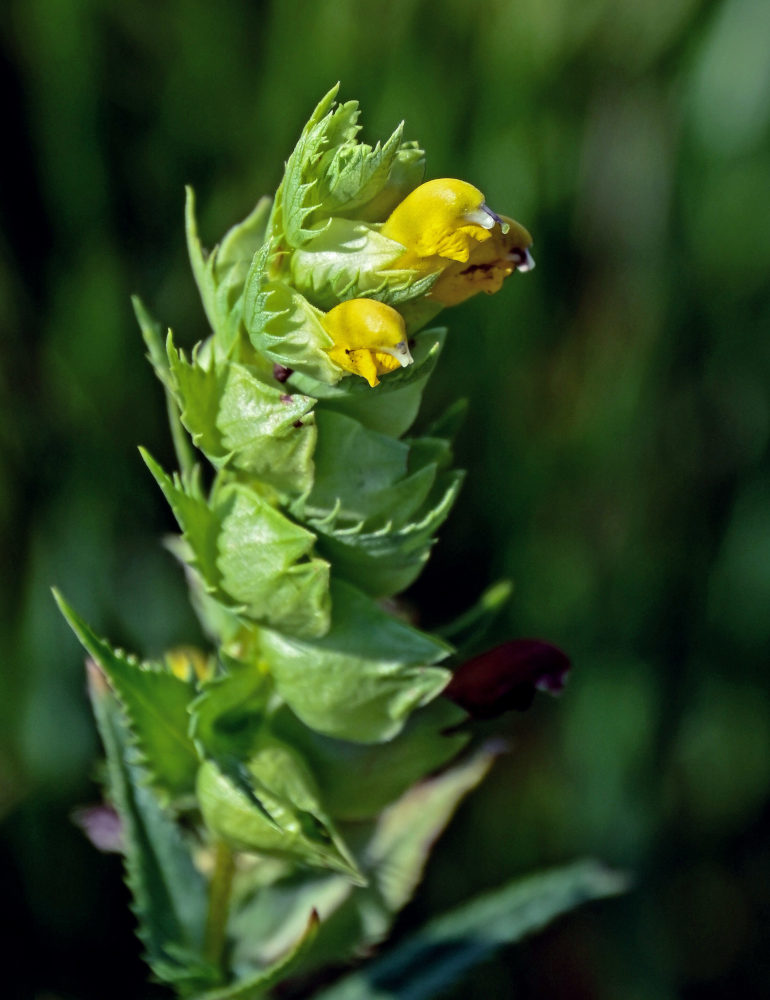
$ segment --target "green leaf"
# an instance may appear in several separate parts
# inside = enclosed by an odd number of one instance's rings
[[[308,642],[265,628],[262,633],[262,648],[279,692],[295,713],[309,726],[327,735],[356,742],[371,743],[386,741],[396,736],[413,710],[431,701],[443,688],[450,677],[446,670],[431,665],[448,655],[449,647],[393,618],[358,590],[340,581],[333,581],[331,588],[333,613],[331,627],[325,636]]]
[[[290,394],[260,378],[254,370],[235,362],[219,365],[211,356],[205,364],[194,353],[192,362],[188,362],[169,337],[167,348],[172,385],[181,410],[181,417],[195,444],[217,467],[223,465],[246,472],[281,491],[300,493],[309,489],[313,480],[313,455],[317,436],[312,409],[316,400],[296,393]]]
[[[384,222],[399,203],[416,187],[422,182],[425,170],[425,153],[417,142],[409,140],[402,142],[391,168],[387,183],[370,201],[356,209],[355,214],[358,219],[369,222]]]
[[[320,233],[291,255],[291,283],[315,306],[326,312],[342,300],[363,297],[375,298],[390,305],[395,305],[426,294],[438,278],[438,272],[426,275],[417,271],[396,268],[395,264],[405,251],[401,245],[384,236],[375,229],[357,220],[332,218]]]
[[[362,891],[345,876],[337,873],[303,870],[268,884],[256,886],[232,913],[228,927],[229,937],[232,942],[232,968],[244,981],[268,968],[290,949],[302,934],[310,911],[315,910],[320,917],[319,932],[310,947],[302,954],[297,971],[300,975],[328,961],[339,961],[347,958],[361,937],[357,912],[348,910],[345,902]],[[355,926],[340,928],[336,915],[344,905]],[[315,946],[321,942],[320,950]]]
[[[212,253],[215,257],[215,273],[220,284],[225,278],[229,278],[233,271],[237,272],[234,285],[242,285],[255,254],[265,242],[267,225],[273,201],[268,197],[261,197],[247,218],[235,225],[226,233],[221,242]]]
[[[336,525],[347,527],[362,524],[371,530],[386,524],[398,528],[408,521],[425,500],[435,479],[436,465],[429,464],[415,470],[409,476],[410,447],[392,437],[365,428],[354,419],[332,411],[319,411],[317,418],[319,438],[315,454],[316,477],[313,489],[301,505],[303,518],[321,522],[332,514]]]
[[[317,995],[315,1000],[427,1000],[439,996],[475,965],[487,958],[502,945],[513,943],[542,928],[558,916],[586,902],[619,894],[627,888],[627,879],[592,861],[583,861],[522,879],[478,898],[454,911],[432,921],[398,947]]]
[[[271,727],[278,736],[301,752],[312,768],[326,811],[337,820],[358,821],[372,818],[406,791],[412,784],[445,764],[459,753],[469,739],[469,732],[446,732],[466,718],[465,713],[447,699],[437,698],[426,706],[412,713],[401,732],[386,744],[362,744],[323,736],[302,724],[288,708],[284,707],[271,718]]]
[[[198,233],[195,209],[195,193],[191,186],[186,186],[185,227],[188,251],[191,267],[211,329],[216,330],[220,324],[220,310],[216,295],[217,284],[214,275],[214,257],[204,251]]]
[[[438,438],[444,438],[450,441],[454,439],[462,426],[467,416],[468,408],[468,399],[461,398],[456,400],[432,423],[426,429],[426,434],[431,437]]]
[[[176,455],[181,469],[188,473],[194,465],[194,453],[182,424],[178,403],[172,391],[167,354],[164,345],[164,335],[161,326],[150,314],[138,296],[132,296],[132,303],[137,321],[148,350],[148,357],[159,380],[163,384],[169,422]]]
[[[312,486],[314,473],[313,458],[317,437],[313,408],[316,400],[299,394],[283,392],[258,380],[250,371],[238,365],[231,365],[220,401],[218,424],[224,447],[229,451],[231,465],[250,474],[282,491],[293,493],[304,492]]]
[[[424,153],[416,144],[402,140],[403,122],[386,141],[373,147],[357,141],[359,109],[357,101],[350,101],[335,107],[334,103],[338,90],[338,85],[326,95],[315,109],[287,163],[284,178],[276,199],[277,208],[271,221],[271,231],[279,241],[282,234],[291,247],[302,247],[323,229],[323,222],[330,216],[352,215],[374,221],[382,221],[401,199],[421,181],[424,170]]]
[[[158,665],[140,664],[138,660],[112,648],[107,642],[97,636],[81,618],[72,610],[58,593],[54,592],[59,608],[84,648],[103,670],[119,699],[130,725],[130,733],[148,778],[158,790],[173,799],[188,795],[194,791],[196,774],[199,762],[194,745],[188,734],[189,723],[188,706],[195,693],[194,685],[179,679]]]
[[[159,978],[172,983],[184,993],[204,989],[217,981],[218,972],[201,958],[207,907],[207,893],[205,881],[193,863],[190,850],[177,826],[160,806],[147,783],[146,773],[132,762],[132,747],[124,718],[98,667],[92,664],[89,668],[89,691],[101,737],[106,751],[110,796],[121,818],[127,881],[133,897],[133,909],[139,923],[138,934],[145,948],[148,963]]]
[[[256,750],[249,758],[242,773],[243,781],[238,781],[215,761],[207,761],[201,766],[198,778],[198,796],[202,814],[209,829],[236,850],[254,852],[306,865],[341,872],[358,884],[363,884],[365,880],[320,804],[312,776],[298,753],[292,748],[275,738],[265,729],[260,736]]]
[[[205,365],[198,360],[199,352],[193,352],[193,363],[188,363],[183,353],[175,348],[172,332],[168,332],[165,348],[166,381],[175,399],[182,422],[192,438],[193,444],[212,460],[227,457],[227,452],[221,441],[221,436],[216,425],[219,411],[219,402],[225,379],[226,368],[215,365],[212,356]]]
[[[292,522],[251,490],[240,484],[228,484],[218,491],[215,512],[219,526],[217,566],[221,572],[221,588],[243,606],[247,615],[257,621],[299,636],[312,637],[323,635],[329,627],[329,564],[320,558],[308,558],[316,539],[312,534]]]
[[[363,862],[375,885],[387,913],[392,917],[409,901],[418,885],[433,844],[450,820],[461,800],[484,779],[499,751],[491,743],[481,747],[454,766],[415,785],[381,815],[363,857]]]
[[[316,908],[321,918],[319,933],[300,963],[302,974],[321,966],[346,960],[379,943],[385,937],[398,911],[407,903],[421,877],[428,853],[462,799],[485,775],[495,753],[483,747],[477,753],[444,772],[416,785],[387,810],[375,824],[357,824],[350,828],[361,842],[357,852],[370,884],[356,890],[343,877],[332,875],[311,881],[288,878],[259,889],[235,916],[230,927],[235,939],[235,960],[244,967],[264,964],[295,940],[309,907]]]
[[[295,248],[317,233],[317,228],[305,228],[305,223],[320,205],[317,170],[321,155],[329,144],[328,134],[334,117],[333,108],[339,88],[338,83],[322,99],[312,113],[295,147],[287,161],[283,179],[276,196],[276,204],[271,221],[271,228],[274,233],[282,231],[290,245]],[[352,105],[344,106],[338,122],[343,122]]]
[[[290,949],[277,961],[258,973],[247,977],[223,988],[211,990],[197,996],[194,1000],[260,1000],[270,990],[291,975],[298,963],[302,958],[306,949],[316,935],[320,918],[315,910],[311,910],[304,930]]]
[[[192,566],[194,558],[190,548],[181,536],[172,535],[164,538],[164,545],[184,568],[191,604],[204,632],[214,644],[222,646],[237,640],[244,629],[256,630],[256,625],[247,625],[233,607],[227,607],[209,592],[200,574]]]
[[[146,463],[170,503],[190,550],[191,565],[198,571],[209,592],[251,620],[307,637],[322,635],[327,629],[330,615],[328,588],[329,566],[324,560],[308,557],[314,545],[314,535],[291,521],[246,484],[225,482],[216,485],[209,503],[203,498],[195,481],[182,482],[179,477],[169,478],[146,452],[141,451]]]
[[[400,593],[413,583],[426,563],[435,540],[435,533],[448,515],[458,494],[464,476],[463,472],[456,471],[439,477],[433,492],[415,521],[397,529],[387,525],[369,533],[360,525],[339,531],[333,522],[310,521],[311,526],[317,534],[317,548],[334,566],[335,573],[374,597],[390,596]]]
[[[253,266],[247,278],[243,304],[243,321],[250,340],[256,350],[272,362],[297,371],[326,384],[335,384],[343,377],[343,371],[329,357],[327,352],[333,345],[332,339],[322,325],[322,313],[303,296],[289,285],[281,281],[268,279],[266,275],[268,256],[265,251],[256,255]]]
[[[269,198],[262,198],[245,220],[230,229],[221,242],[208,255],[203,249],[199,238],[195,213],[195,197],[192,188],[186,187],[185,221],[188,251],[193,272],[210,326],[215,333],[214,346],[216,357],[223,358],[230,356],[238,340],[242,298],[245,281],[255,255],[265,241],[271,202]]]
[[[338,386],[329,386],[296,372],[288,383],[299,390],[322,401],[320,407],[350,416],[369,429],[399,438],[409,429],[417,415],[426,384],[435,367],[446,337],[446,329],[433,329],[417,333],[413,350],[414,364],[385,375],[377,387],[372,388],[362,379],[346,379]]]
[[[337,142],[321,161],[319,191],[322,212],[327,215],[350,214],[380,193],[387,183],[402,143],[403,121],[383,144],[377,143],[374,148],[365,143],[354,141],[358,127],[358,102],[350,102],[338,110],[335,119],[347,118],[342,140]],[[335,136],[328,135],[330,143],[335,141]]]
[[[205,683],[199,696],[190,707],[192,737],[199,745],[203,756],[217,759],[231,757],[242,759],[252,751],[260,728],[263,722],[271,687],[268,677],[256,664],[239,662],[223,656],[227,666],[227,672]]]

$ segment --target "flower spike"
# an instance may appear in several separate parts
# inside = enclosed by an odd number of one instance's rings
[[[421,433],[418,417],[423,392],[440,354],[446,330],[423,328],[444,306],[499,289],[508,274],[533,268],[528,231],[489,208],[479,188],[448,177],[423,183],[424,152],[398,128],[381,144],[360,143],[357,102],[336,103],[336,86],[318,104],[288,160],[274,199],[264,198],[208,252],[199,239],[191,191],[185,213],[189,252],[211,333],[186,354],[137,301],[136,312],[153,366],[164,388],[180,472],[168,472],[141,451],[182,531],[167,546],[185,568],[192,604],[206,639],[206,651],[182,645],[147,663],[108,645],[57,595],[60,608],[89,656],[89,689],[108,758],[107,776],[114,812],[93,809],[79,820],[98,847],[123,851],[139,929],[155,975],[186,997],[252,997],[296,972],[313,981],[326,958],[338,964],[377,945],[417,884],[430,846],[463,796],[483,777],[496,751],[486,744],[455,765],[449,763],[471,739],[471,722],[528,706],[538,688],[558,694],[570,669],[566,654],[541,640],[514,640],[475,656],[450,672],[445,663],[456,651],[446,638],[473,644],[503,598],[499,586],[443,632],[433,635],[409,624],[395,599],[419,577],[464,478],[452,465],[451,440],[457,424],[457,406]],[[306,947],[323,912],[322,945]],[[309,908],[313,915],[303,936],[295,915]]]

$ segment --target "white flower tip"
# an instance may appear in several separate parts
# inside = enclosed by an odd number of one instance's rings
[[[520,272],[525,273],[534,270],[536,265],[535,261],[528,249],[516,249],[507,254],[507,258],[516,264],[516,270]]]
[[[489,208],[486,203],[482,203],[478,208],[466,213],[463,217],[468,221],[478,225],[487,230],[491,230],[497,223],[505,227],[503,231],[507,231],[507,226],[500,217]]]
[[[536,265],[535,261],[528,249],[524,249],[524,261],[518,265],[518,270],[522,272],[528,272],[534,270]]]
[[[401,367],[406,367],[413,363],[413,358],[409,349],[408,341],[404,340],[399,342],[393,347],[380,346],[375,348],[376,351],[390,355],[398,361]]]

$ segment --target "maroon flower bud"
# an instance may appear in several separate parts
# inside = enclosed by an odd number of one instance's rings
[[[443,694],[475,718],[490,719],[512,709],[523,711],[529,707],[537,689],[556,695],[563,690],[571,664],[566,654],[550,643],[532,639],[516,639],[502,644],[467,661],[457,668]]]

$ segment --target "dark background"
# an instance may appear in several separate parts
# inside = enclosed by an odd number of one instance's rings
[[[210,245],[280,180],[281,167],[314,103],[339,78],[343,97],[360,99],[369,141],[388,134],[401,118],[428,151],[428,176],[460,176],[480,186],[492,207],[522,220],[534,233],[537,270],[444,315],[452,336],[425,406],[428,416],[461,395],[471,403],[456,455],[470,476],[427,572],[410,595],[429,627],[470,604],[487,583],[506,575],[515,581],[515,597],[494,638],[539,635],[569,651],[576,666],[566,696],[503,723],[514,749],[462,811],[435,853],[421,894],[400,929],[522,872],[587,853],[635,872],[636,888],[626,899],[591,907],[481,969],[456,997],[627,1000],[759,998],[770,994],[770,805],[770,713],[766,680],[770,634],[770,297],[770,7],[765,0],[510,0],[330,0],[248,3],[241,0],[6,0],[3,6],[0,288],[0,544],[4,560],[0,763],[3,995],[22,1000],[125,1000],[163,994],[145,985],[116,858],[98,855],[69,821],[72,808],[93,798],[98,747],[84,692],[81,652],[55,611],[48,587],[55,583],[96,629],[145,656],[197,636],[179,573],[159,544],[170,518],[135,449],[142,442],[166,465],[173,463],[161,391],[149,370],[128,301],[137,290],[185,344],[206,334],[186,259],[182,225],[183,183],[197,187],[203,237]]]

